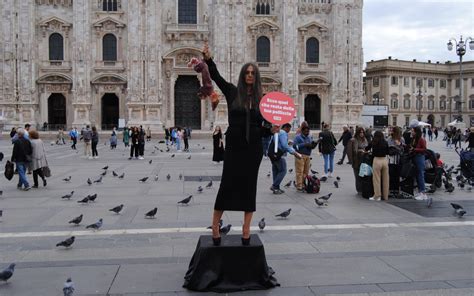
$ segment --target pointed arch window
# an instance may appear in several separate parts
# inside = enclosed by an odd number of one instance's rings
[[[112,34],[105,34],[103,38],[103,61],[117,61],[117,38]]]
[[[257,62],[262,63],[269,63],[270,61],[270,40],[266,36],[262,36],[257,39]]]
[[[49,60],[56,61],[60,61],[64,60],[64,56],[63,39],[62,35],[58,33],[54,33],[50,35],[49,40]]]
[[[255,6],[256,14],[259,15],[270,15],[270,4],[268,0],[259,0],[257,1],[256,2],[256,8]]]
[[[306,63],[319,63],[319,42],[317,38],[311,37],[306,42]]]

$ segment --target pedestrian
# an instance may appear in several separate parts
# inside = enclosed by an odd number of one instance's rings
[[[84,131],[83,132],[84,148],[84,156],[90,158],[88,159],[92,159],[91,150],[91,146],[92,132],[89,125],[86,125],[86,127]]]
[[[64,135],[64,131],[62,127],[61,126],[58,130],[57,140],[56,144],[59,145],[64,145],[65,143]]]
[[[459,149],[461,149],[462,139],[462,132],[460,128],[458,129],[456,129],[453,139],[454,147],[456,149],[459,143]]]
[[[332,174],[334,173],[334,157],[336,149],[337,141],[334,136],[332,132],[330,131],[329,124],[325,124],[323,127],[323,131],[319,134],[319,153],[323,154],[324,162],[324,175],[321,177],[327,177],[332,178]]]
[[[433,131],[431,127],[429,127],[427,132],[428,134],[428,138],[430,142],[433,140]]]
[[[426,138],[427,130],[425,126],[423,126],[422,130],[422,134],[423,138]]]
[[[348,125],[344,125],[343,128],[343,132],[338,142],[339,144],[342,140],[343,148],[344,146],[342,157],[337,164],[340,165],[342,165],[344,161],[345,157],[347,153],[347,146],[349,142],[352,137],[352,135],[347,126]],[[349,164],[351,164],[349,159],[348,165]]]
[[[69,135],[72,142],[71,148],[74,150],[77,150],[76,143],[77,145],[78,132],[76,127],[75,127],[70,130]]]
[[[299,153],[292,147],[288,145],[288,134],[291,130],[291,124],[287,123],[281,126],[281,129],[279,126],[275,126],[272,131],[273,134],[278,134],[278,140],[277,144],[278,148],[277,149],[282,151],[281,157],[277,160],[272,160],[272,169],[273,181],[272,185],[269,189],[275,194],[281,194],[285,192],[279,187],[284,178],[287,172],[287,168],[286,157],[288,152],[293,155],[297,158],[302,158],[302,155]],[[275,145],[270,144],[268,149],[272,149]],[[274,135],[271,141],[275,143],[276,140]]]
[[[130,131],[128,127],[125,127],[122,134],[123,134],[123,142],[125,146],[125,147],[129,147],[129,143]]]
[[[399,196],[400,183],[401,155],[404,149],[405,144],[404,140],[401,135],[401,129],[395,125],[392,129],[390,137],[388,140],[389,152],[388,161],[389,165],[389,187],[390,195],[395,196]]]
[[[92,154],[92,158],[96,159],[98,158],[98,154],[97,147],[99,140],[99,135],[96,126],[92,126],[91,136]]]
[[[427,199],[425,192],[425,180],[424,176],[425,170],[425,154],[427,149],[425,140],[422,136],[421,128],[419,126],[412,128],[412,136],[413,140],[412,140],[410,148],[410,152],[414,157],[414,162],[416,169],[416,177],[418,190],[418,194],[414,198],[417,200],[423,200]]]
[[[411,142],[411,136],[412,138],[410,127],[409,129],[408,125],[403,133],[402,137],[403,137],[405,145],[406,144],[410,144]]]
[[[146,140],[147,142],[151,141],[151,131],[150,127],[147,127],[146,132]]]
[[[208,66],[211,78],[221,90],[227,101],[229,126],[226,133],[226,142],[222,177],[215,204],[212,221],[212,234],[213,244],[217,246],[222,242],[219,231],[219,222],[225,210],[236,211],[244,211],[244,216],[242,230],[242,244],[246,245],[250,244],[250,227],[253,213],[256,209],[256,197],[258,173],[263,154],[262,147],[262,128],[264,120],[259,111],[259,102],[262,97],[262,91],[260,75],[258,68],[255,64],[249,63],[243,65],[239,75],[237,87],[228,82],[220,75],[212,58],[207,44],[205,44],[203,51],[204,60]]]
[[[183,136],[183,132],[181,128],[179,127],[177,127],[176,132],[176,148],[178,152],[179,152],[183,151],[181,149],[181,145]]]
[[[48,184],[43,173],[43,168],[48,166],[47,158],[46,157],[46,153],[43,141],[39,137],[39,133],[35,130],[30,131],[31,146],[32,152],[30,165],[33,172],[33,179],[34,183],[33,188],[38,188],[38,175],[42,179],[44,188]]]
[[[366,152],[371,150],[373,158],[373,163],[372,167],[373,173],[372,178],[373,182],[374,196],[370,197],[369,200],[376,201],[380,201],[382,197],[386,201],[388,200],[389,190],[389,172],[387,156],[389,151],[388,144],[384,137],[384,134],[380,131],[375,131],[373,139],[368,145],[365,149]]]
[[[295,157],[296,189],[300,192],[304,192],[304,181],[308,175],[311,163],[311,155],[312,149],[316,148],[317,142],[314,142],[312,137],[310,134],[310,128],[306,124],[299,128],[301,129],[301,134],[297,135],[294,139],[293,143],[293,147],[297,152],[301,154],[301,158]]]
[[[183,130],[183,136],[184,146],[184,150],[185,152],[189,152],[189,148],[188,135],[189,129],[185,127]]]
[[[136,160],[137,158],[138,160],[139,152],[139,135],[138,126],[137,128],[136,126],[131,128],[132,133],[130,137],[131,137],[131,144],[130,155],[129,160],[131,160],[134,155]]]
[[[352,146],[352,166],[355,180],[355,184],[356,190],[358,194],[362,194],[362,181],[359,175],[360,166],[362,162],[365,153],[365,149],[368,145],[368,141],[366,137],[365,138],[366,133],[362,127],[358,127],[354,136]]]
[[[435,127],[433,132],[435,136],[435,140],[439,139],[438,138],[438,129],[439,128]]]
[[[116,127],[113,127],[113,128],[110,139],[110,149],[115,149],[117,145],[117,138]]]
[[[471,127],[470,130],[470,132],[467,137],[465,141],[466,143],[467,141],[468,145],[467,149],[468,149],[472,152],[474,152],[474,127]]]
[[[30,141],[24,137],[26,131],[22,128],[18,128],[16,132],[17,139],[13,143],[13,149],[11,159],[12,162],[15,162],[19,177],[19,181],[17,187],[18,189],[22,189],[22,186],[24,186],[24,190],[27,191],[31,188],[26,177],[26,170],[29,165],[31,158],[32,150]]]
[[[224,145],[223,141],[222,132],[220,126],[216,126],[214,131],[213,134],[213,156],[212,160],[217,163],[224,160]]]
[[[173,146],[176,142],[177,136],[177,131],[175,127],[171,127],[173,128],[170,128],[171,140]]]
[[[451,129],[450,128],[446,128],[444,132],[445,132],[446,143],[446,147],[448,148],[452,148],[451,143],[452,138],[453,134]]]
[[[168,145],[170,141],[170,132],[168,128],[165,127],[167,126],[163,126],[163,128],[165,132],[165,142],[167,146],[168,146]]]
[[[144,159],[145,140],[145,131],[142,126],[141,124],[140,127],[138,137],[138,147],[139,159],[142,160]]]
[[[16,134],[16,127],[12,127],[10,134],[10,138],[12,139],[13,142],[13,139]]]

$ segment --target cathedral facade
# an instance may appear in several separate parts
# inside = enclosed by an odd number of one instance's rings
[[[296,121],[307,120],[313,128],[319,128],[322,121],[329,122],[336,128],[343,124],[358,124],[363,101],[362,84],[363,57],[362,52],[362,0],[84,0],[2,0],[0,11],[2,28],[0,32],[0,113],[7,128],[28,123],[41,126],[46,122],[50,128],[95,125],[101,129],[109,129],[124,122],[128,125],[143,125],[159,131],[164,126],[188,126],[194,129],[209,130],[216,125],[227,126],[227,108],[224,97],[216,110],[212,112],[210,103],[199,99],[196,94],[201,77],[186,65],[192,57],[200,57],[204,42],[208,43],[221,75],[230,82],[236,83],[242,65],[250,61],[257,63],[261,73],[264,93],[275,91],[285,92],[294,99],[297,109]]]

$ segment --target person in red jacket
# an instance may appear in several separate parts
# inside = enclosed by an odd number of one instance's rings
[[[418,193],[415,197],[416,200],[423,200],[427,199],[425,192],[425,180],[424,176],[425,170],[425,163],[426,143],[425,139],[422,137],[422,133],[421,129],[418,125],[417,127],[412,128],[412,142],[410,148],[410,152],[414,154],[413,160],[416,168],[416,177],[418,189]]]

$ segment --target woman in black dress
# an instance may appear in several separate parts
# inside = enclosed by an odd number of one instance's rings
[[[216,126],[216,127],[213,133],[213,156],[212,160],[215,162],[219,163],[219,162],[224,160],[224,146],[222,138],[222,134],[220,126]]]
[[[210,76],[223,93],[227,101],[229,126],[226,132],[226,139],[223,170],[221,182],[214,207],[212,226],[212,236],[214,245],[220,245],[221,239],[219,231],[219,222],[225,210],[236,211],[244,211],[244,223],[242,229],[242,244],[246,245],[250,244],[250,226],[253,213],[256,207],[256,195],[258,172],[263,155],[262,142],[262,132],[271,132],[263,126],[264,120],[259,111],[259,102],[262,96],[260,74],[257,66],[252,63],[248,63],[243,66],[240,73],[237,87],[223,79],[219,73],[211,57],[207,43],[203,50],[203,56],[209,68]]]

